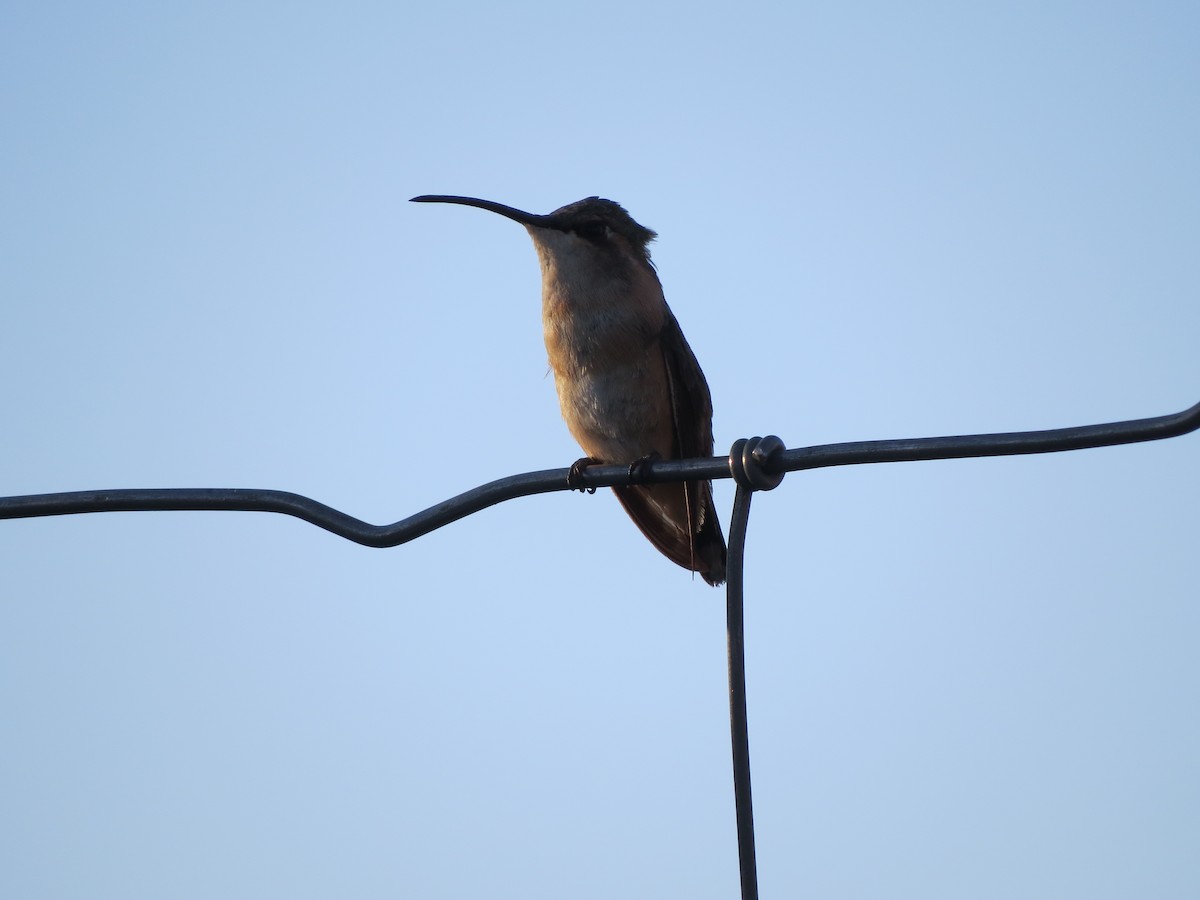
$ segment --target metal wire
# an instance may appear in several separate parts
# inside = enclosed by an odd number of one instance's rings
[[[568,489],[567,468],[518,474],[482,485],[390,525],[373,525],[304,496],[286,491],[254,489],[117,489],[0,497],[0,519],[121,511],[194,510],[258,511],[288,514],[363,545],[382,548],[400,545],[490,506],[519,497]],[[765,471],[770,473],[859,464],[1056,452],[1162,439],[1181,435],[1200,428],[1199,402],[1185,411],[1160,417],[1044,431],[839,443],[787,450],[773,455]],[[648,461],[636,474],[638,484],[732,478],[730,457],[685,459]],[[580,487],[594,488],[634,483],[627,466],[589,466],[581,472]]]
[[[728,458],[647,461],[633,473],[629,466],[588,466],[568,485],[568,469],[545,470],[512,476],[482,485],[390,525],[372,525],[312,499],[286,491],[247,489],[138,489],[72,492],[0,498],[0,519],[117,511],[189,510],[266,511],[294,516],[345,538],[372,547],[390,547],[405,543],[482,509],[516,497],[581,487],[585,489],[629,484],[734,478],[738,484],[730,530],[727,588],[727,623],[731,736],[742,900],[757,900],[758,892],[750,772],[746,696],[743,585],[745,536],[753,491],[776,488],[785,472],[843,465],[1058,452],[1169,438],[1200,429],[1199,403],[1184,411],[1160,417],[1041,431],[830,444],[787,450],[778,437],[742,439],[734,443]]]
[[[739,870],[742,900],[758,900],[758,891],[749,752],[749,740],[745,667],[744,608],[744,549],[750,506],[754,489],[738,482],[730,528],[727,570],[727,631],[728,675],[735,809],[739,856]]]
[[[758,900],[758,888],[749,750],[749,737],[745,667],[744,600],[744,552],[751,500],[755,490],[773,490],[783,481],[784,472],[768,470],[782,457],[785,447],[783,440],[773,435],[739,440],[732,445],[729,457],[730,471],[737,485],[730,527],[726,588],[729,704],[736,825],[738,841],[741,900]]]

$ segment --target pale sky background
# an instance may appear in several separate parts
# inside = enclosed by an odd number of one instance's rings
[[[521,227],[480,210],[408,204],[418,193],[468,193],[543,213],[592,193],[616,199],[661,236],[653,251],[667,295],[712,385],[718,453],[739,437],[777,432],[789,445],[1080,425],[1175,412],[1200,400],[1200,6],[1188,3],[868,4],[95,4],[9,4],[0,12],[1,494],[125,487],[260,487],[297,491],[376,523],[394,521],[489,479],[568,464],[580,454],[561,422],[541,340],[537,259]],[[0,896],[7,898],[734,898],[738,891],[725,684],[723,595],[658,556],[606,492],[513,500],[399,549],[368,550],[284,516],[252,513],[128,513],[0,522]],[[1052,456],[862,467],[794,474],[754,502],[747,560],[748,675],[760,876],[764,898],[1193,898],[1200,895],[1199,435],[1165,442]],[[715,488],[726,523],[732,487]]]

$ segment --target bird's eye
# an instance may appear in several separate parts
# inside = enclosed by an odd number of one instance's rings
[[[580,237],[591,242],[600,243],[606,241],[609,231],[608,227],[604,223],[596,221],[584,223],[575,227],[574,231]]]

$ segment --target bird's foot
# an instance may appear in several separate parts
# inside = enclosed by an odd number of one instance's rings
[[[574,462],[569,469],[567,479],[567,484],[571,490],[577,490],[591,494],[596,493],[596,488],[585,486],[581,483],[582,472],[590,465],[597,464],[601,461],[591,457],[583,457]]]
[[[628,470],[631,480],[635,483],[639,482],[644,478],[646,466],[654,462],[660,461],[664,458],[656,449],[650,453],[640,458],[633,461],[630,465]]]

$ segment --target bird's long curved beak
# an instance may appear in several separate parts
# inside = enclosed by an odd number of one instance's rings
[[[447,195],[422,195],[412,198],[410,202],[435,203],[448,203],[476,207],[493,212],[527,226],[544,226],[548,217],[527,212],[496,202],[476,198]]]

